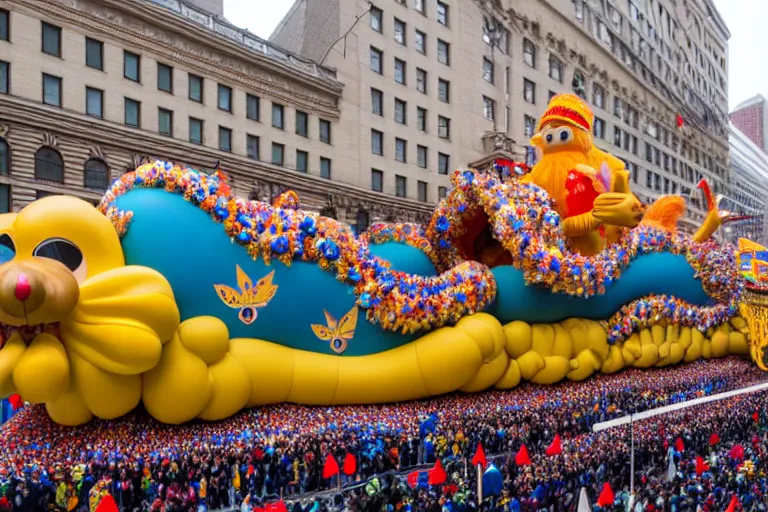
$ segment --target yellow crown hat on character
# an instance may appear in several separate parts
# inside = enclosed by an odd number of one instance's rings
[[[546,126],[554,122],[561,122],[582,130],[591,135],[594,121],[594,115],[588,105],[580,98],[573,94],[559,94],[552,97],[545,112],[540,119],[537,131],[541,131]]]

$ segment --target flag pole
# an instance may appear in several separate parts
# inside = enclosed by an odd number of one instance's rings
[[[634,496],[635,466],[635,455],[634,440],[633,419],[634,419],[633,415],[630,415],[630,422],[631,444],[631,464],[630,487],[630,496],[632,497]]]
[[[482,474],[482,467],[479,463],[477,466],[477,486],[478,500],[478,504],[483,502],[483,497]]]

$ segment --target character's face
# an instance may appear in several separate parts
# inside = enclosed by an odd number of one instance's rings
[[[565,123],[556,122],[546,124],[539,133],[535,134],[531,140],[531,144],[536,147],[541,149],[544,153],[549,153],[561,150],[588,150],[590,143],[590,138],[588,134]]]

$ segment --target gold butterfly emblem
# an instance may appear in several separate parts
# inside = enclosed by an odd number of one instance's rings
[[[358,315],[358,308],[355,306],[349,311],[338,321],[324,309],[327,325],[312,324],[311,327],[314,333],[320,340],[330,342],[330,348],[339,355],[346,350],[348,343],[354,336]]]
[[[274,270],[262,278],[254,285],[249,276],[237,264],[236,272],[239,291],[225,285],[213,285],[220,299],[228,306],[234,309],[239,309],[238,317],[244,324],[249,325],[257,319],[258,315],[257,310],[266,306],[275,296],[278,286],[273,284]]]

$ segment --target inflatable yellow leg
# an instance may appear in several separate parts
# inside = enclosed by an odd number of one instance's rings
[[[586,379],[594,373],[602,368],[602,362],[598,354],[596,354],[593,350],[587,349],[581,351],[577,356],[578,368],[571,371],[567,374],[567,379],[574,381],[580,381]]]
[[[3,346],[0,350],[0,397],[6,397],[16,392],[16,389],[13,380],[13,371],[26,350],[26,345],[18,332],[15,332]]]
[[[702,333],[698,329],[692,328],[690,331],[691,338],[691,342],[686,352],[684,360],[687,364],[688,363],[695,361],[701,358],[702,356],[704,337]]]
[[[66,352],[61,342],[51,334],[41,333],[36,336],[15,366],[13,373],[13,380],[19,394],[26,400],[32,403],[43,403],[57,401],[70,386],[70,367]]]
[[[625,367],[625,362],[622,355],[622,349],[619,344],[615,344],[610,346],[608,355],[603,364],[601,369],[602,373],[611,374],[619,371]]]
[[[658,347],[655,343],[651,331],[647,329],[643,329],[639,332],[640,344],[642,355],[635,361],[633,365],[638,368],[648,368],[655,365],[659,359],[659,352]]]
[[[46,404],[46,409],[51,419],[56,423],[66,426],[72,427],[82,425],[89,422],[93,417],[81,394],[72,387],[54,402],[50,402]]]
[[[142,384],[140,375],[117,375],[105,372],[73,352],[69,352],[70,364],[72,368],[74,389],[81,395],[85,404],[92,414],[101,419],[113,419],[124,415],[131,411],[139,404],[141,397]]]

